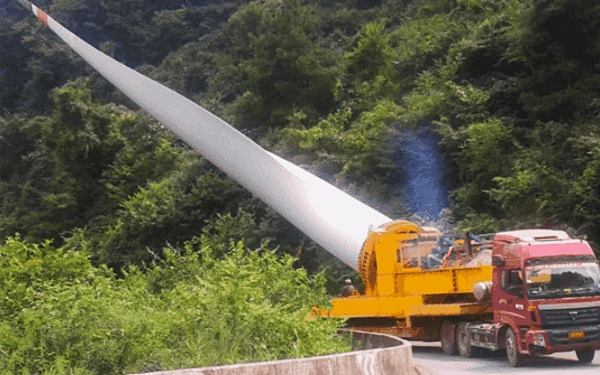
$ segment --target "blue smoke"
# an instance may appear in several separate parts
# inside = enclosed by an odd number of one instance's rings
[[[400,165],[403,171],[404,179],[405,198],[412,213],[428,221],[435,222],[441,219],[440,214],[448,205],[447,193],[443,183],[444,177],[443,156],[438,145],[440,138],[431,128],[424,127],[403,135],[400,141]]]

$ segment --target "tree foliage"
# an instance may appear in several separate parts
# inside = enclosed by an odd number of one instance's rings
[[[104,266],[94,267],[84,253],[55,248],[48,242],[37,245],[30,244],[18,238],[9,238],[0,248],[0,373],[89,374],[119,374],[318,355],[349,350],[348,343],[333,335],[340,323],[334,320],[304,320],[310,311],[311,303],[328,303],[322,275],[309,278],[305,270],[293,268],[294,258],[278,256],[266,248],[256,252],[245,250],[242,243],[230,244],[230,254],[223,258],[216,258],[211,248],[201,243],[166,252],[164,260],[148,269],[130,268],[119,279]]]
[[[238,61],[238,68],[243,82],[241,96],[234,105],[234,110],[241,122],[249,122],[264,126],[280,126],[286,118],[295,111],[302,111],[310,115],[311,119],[328,112],[334,104],[334,91],[339,75],[335,54],[319,45],[320,29],[319,20],[314,7],[303,5],[300,0],[284,0],[251,3],[245,8],[237,12],[228,22],[228,31],[231,44],[235,46],[233,55]]]

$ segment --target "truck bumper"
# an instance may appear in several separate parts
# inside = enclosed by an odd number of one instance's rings
[[[600,326],[579,326],[577,327],[551,329],[528,330],[525,335],[525,340],[529,353],[535,355],[549,354],[557,352],[571,351],[586,348],[593,348],[600,349]]]

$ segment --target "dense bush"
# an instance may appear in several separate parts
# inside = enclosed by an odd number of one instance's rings
[[[36,246],[17,238],[8,239],[0,248],[0,374],[116,374],[308,356],[349,350],[348,344],[334,335],[340,322],[333,320],[302,320],[309,314],[312,303],[328,304],[323,275],[308,277],[305,270],[292,268],[293,258],[276,256],[271,250],[247,251],[241,243],[231,244],[230,254],[217,260],[211,248],[200,243],[197,250],[190,244],[181,251],[171,249],[165,252],[165,260],[147,269],[129,268],[120,279],[105,267],[94,267],[84,253],[54,248],[47,242]]]

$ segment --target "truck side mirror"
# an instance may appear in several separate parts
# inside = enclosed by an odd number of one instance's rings
[[[506,264],[504,260],[501,256],[497,255],[496,255],[492,257],[492,265],[496,267],[502,267]]]

